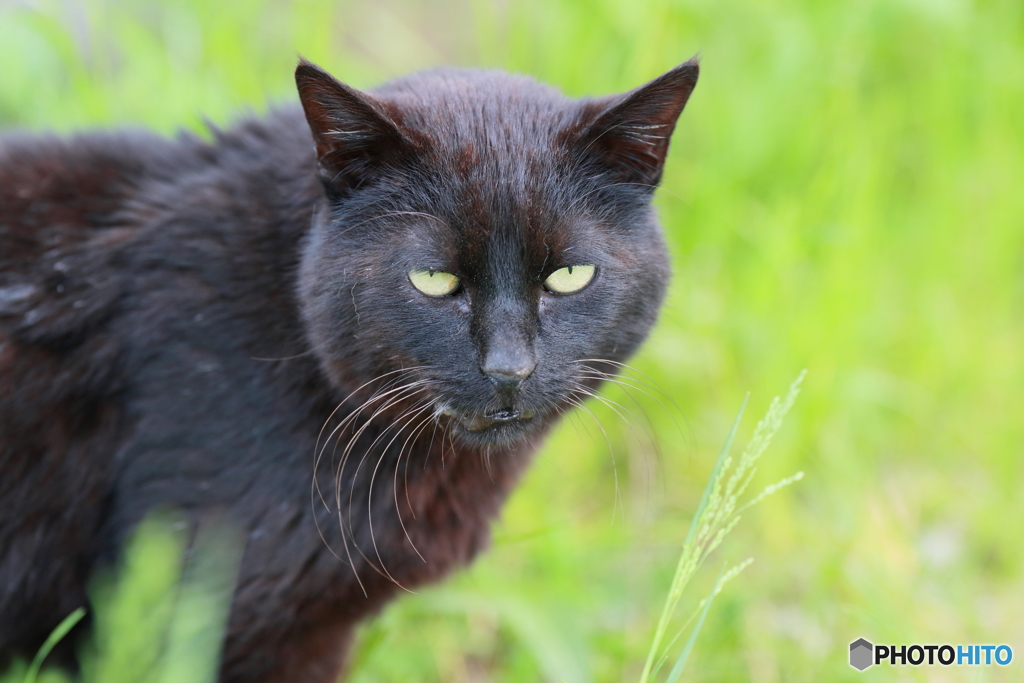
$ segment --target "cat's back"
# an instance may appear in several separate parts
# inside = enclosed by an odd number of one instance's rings
[[[97,325],[120,295],[135,285],[129,281],[148,251],[151,266],[154,253],[173,259],[174,245],[167,225],[185,225],[172,236],[187,239],[186,230],[213,235],[237,230],[242,219],[231,221],[230,214],[241,206],[254,239],[260,239],[259,228],[281,223],[269,214],[309,205],[309,179],[300,179],[300,169],[313,164],[308,132],[304,132],[299,112],[282,110],[262,119],[249,119],[227,130],[212,129],[212,141],[187,132],[170,139],[144,130],[97,132],[65,137],[54,135],[0,134],[0,379],[4,368],[4,350],[13,353],[8,342],[37,343],[47,340],[64,347]]]
[[[153,134],[133,132],[95,133],[63,138],[53,135],[6,134],[0,138],[0,417],[8,437],[18,431],[12,423],[29,421],[58,396],[74,390],[75,377],[65,362],[74,349],[89,342],[89,336],[109,313],[122,291],[109,260],[119,245],[132,238],[138,226],[125,219],[126,209],[170,158],[181,156],[173,142]]]
[[[225,131],[211,127],[212,141],[184,131],[172,139],[142,129],[87,133],[66,137],[50,134],[0,133],[0,279],[0,317],[25,290],[22,286],[5,292],[18,270],[26,274],[49,255],[86,248],[93,241],[112,238],[108,231],[139,228],[161,211],[174,211],[182,205],[181,191],[197,182],[210,186],[251,182],[252,173],[266,173],[266,168],[293,171],[285,160],[303,159],[302,146],[309,147],[309,135],[302,130],[298,112],[281,110],[264,119],[248,119]]]
[[[149,133],[133,132],[95,133],[65,138],[53,135],[8,134],[0,137],[0,269],[6,276],[20,266],[37,262],[46,252],[68,248],[89,239],[96,230],[112,227],[122,207],[154,173],[161,161],[173,159],[177,146],[171,141]]]
[[[174,173],[173,165],[185,166],[189,155],[182,153],[181,144],[141,130],[79,135],[65,138],[54,135],[7,134],[0,137],[0,348],[11,354],[10,341],[28,341],[41,336],[66,337],[74,328],[99,315],[111,298],[110,279],[95,272],[115,245],[132,237],[139,223],[128,218],[128,207],[139,202],[143,186]],[[100,279],[106,287],[89,286],[89,291],[69,292],[71,268],[88,275],[76,279],[97,284]],[[47,318],[55,330],[47,336]],[[0,350],[0,376],[5,364]],[[69,306],[58,305],[67,298]]]

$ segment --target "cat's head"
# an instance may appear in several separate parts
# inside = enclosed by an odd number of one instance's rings
[[[599,99],[572,100],[528,78],[492,71],[440,70],[407,76],[369,94],[350,88],[305,61],[295,71],[299,93],[312,134],[326,199],[317,215],[303,253],[299,293],[308,336],[328,376],[344,392],[372,380],[369,390],[388,391],[416,415],[450,421],[458,438],[481,444],[510,444],[543,428],[600,382],[598,372],[611,372],[641,344],[655,319],[669,275],[667,255],[650,200],[661,174],[673,128],[695,85],[699,66],[691,60],[632,92]]]

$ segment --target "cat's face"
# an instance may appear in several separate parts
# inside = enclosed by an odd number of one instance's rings
[[[347,88],[314,66],[303,63],[296,75],[313,136],[328,200],[315,220],[303,256],[300,295],[308,333],[327,375],[344,391],[369,382],[401,399],[409,420],[422,415],[450,421],[457,437],[482,444],[511,444],[545,426],[599,383],[599,372],[613,372],[642,342],[655,318],[668,276],[667,255],[648,199],[660,177],[670,133],[696,81],[697,67],[689,62],[632,93],[602,100],[572,101],[528,79],[495,72],[438,71],[409,77],[368,95]]]

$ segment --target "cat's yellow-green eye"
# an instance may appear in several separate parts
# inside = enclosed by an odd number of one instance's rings
[[[595,273],[595,265],[578,265],[565,267],[557,270],[550,274],[544,283],[546,289],[559,294],[571,294],[582,290],[592,279]]]
[[[452,274],[431,269],[414,269],[408,272],[409,280],[417,290],[426,295],[434,297],[441,297],[453,293],[458,287],[460,282],[458,277]]]

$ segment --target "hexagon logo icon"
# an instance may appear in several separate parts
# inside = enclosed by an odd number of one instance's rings
[[[862,637],[850,643],[849,664],[860,672],[866,669],[873,665],[873,644]]]

